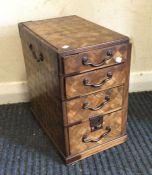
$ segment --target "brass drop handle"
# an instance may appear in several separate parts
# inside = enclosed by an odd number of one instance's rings
[[[44,59],[43,54],[41,52],[38,57],[35,52],[32,44],[29,44],[29,48],[31,51],[33,55],[33,56],[37,62],[42,62]]]
[[[89,59],[87,55],[84,55],[82,58],[82,63],[83,65],[87,65],[88,67],[88,65],[92,67],[99,67],[105,64],[107,60],[111,59],[113,55],[111,50],[109,50],[108,52],[107,50],[106,56],[100,63],[94,64],[90,62],[89,63]]]
[[[105,96],[105,101],[95,107],[91,107],[89,106],[89,102],[84,102],[83,105],[83,109],[88,110],[95,111],[99,110],[105,106],[105,104],[107,104],[110,100],[110,96],[108,95]]]
[[[107,78],[103,80],[99,83],[95,84],[90,83],[88,79],[85,78],[83,81],[84,86],[89,86],[97,88],[95,87],[101,87],[102,86],[108,81],[112,79],[112,72],[108,72],[107,74]]]
[[[104,129],[106,130],[105,133],[101,134],[98,138],[94,139],[89,138],[88,134],[83,135],[82,137],[82,141],[85,143],[94,142],[98,142],[99,141],[110,133],[112,129],[110,128],[112,127],[108,126]]]

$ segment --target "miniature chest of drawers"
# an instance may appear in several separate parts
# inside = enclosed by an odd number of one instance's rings
[[[96,153],[125,142],[127,138],[126,129],[128,101],[128,88],[130,65],[131,45],[128,37],[95,24],[77,16],[69,16],[44,20],[23,22],[19,24],[19,29],[23,50],[27,75],[27,78],[31,100],[31,108],[33,113],[64,159],[66,163],[72,163],[92,155]]]

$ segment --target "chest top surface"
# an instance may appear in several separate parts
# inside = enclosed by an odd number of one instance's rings
[[[130,40],[125,36],[113,31],[106,28],[93,23],[82,18],[74,15],[73,16],[69,16],[57,18],[43,20],[35,21],[30,21],[22,23],[24,26],[44,40],[50,45],[59,53],[74,51],[86,48],[93,48],[107,44],[117,43],[124,42]]]

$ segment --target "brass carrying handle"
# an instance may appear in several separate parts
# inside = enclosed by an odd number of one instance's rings
[[[31,51],[33,55],[33,56],[37,62],[42,62],[44,59],[43,54],[41,52],[38,57],[35,52],[32,44],[29,44],[29,48]]]
[[[84,79],[83,82],[84,86],[89,86],[97,88],[95,87],[101,87],[102,86],[108,81],[112,79],[112,72],[108,72],[107,74],[107,78],[103,80],[99,83],[95,84],[90,83],[88,79]]]
[[[83,109],[88,110],[95,111],[99,110],[105,106],[105,104],[107,104],[110,100],[110,96],[108,95],[105,96],[105,101],[95,107],[89,107],[89,102],[84,102],[83,105]]]
[[[108,52],[107,50],[106,56],[100,63],[94,64],[90,62],[89,63],[89,59],[87,55],[83,56],[82,59],[82,63],[83,65],[87,65],[88,67],[88,65],[92,67],[99,67],[105,64],[107,60],[111,59],[113,55],[111,50],[109,50]]]
[[[112,129],[110,128],[112,127],[108,126],[104,129],[106,130],[105,133],[104,133],[97,138],[95,139],[90,139],[88,135],[87,134],[83,135],[82,140],[84,143],[94,142],[98,142],[99,141],[104,137],[110,133]]]

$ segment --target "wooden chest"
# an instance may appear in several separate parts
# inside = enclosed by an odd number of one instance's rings
[[[44,129],[64,159],[68,163],[72,163],[96,153],[125,142],[127,138],[126,131],[128,100],[128,88],[130,65],[131,45],[129,42],[129,38],[125,36],[90,22],[77,16],[68,16],[66,17],[20,23],[19,28],[25,61],[29,91],[31,98],[31,108],[36,118]]]

